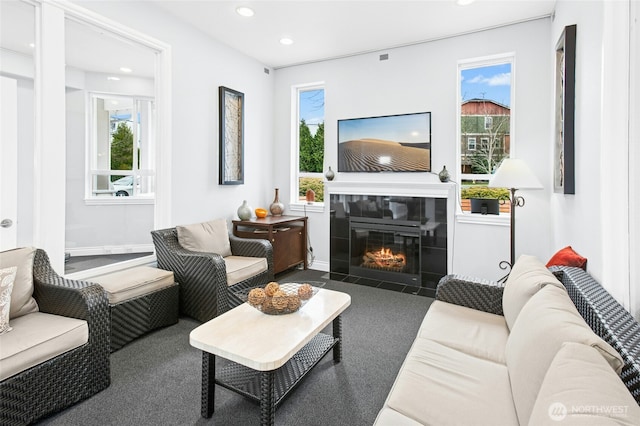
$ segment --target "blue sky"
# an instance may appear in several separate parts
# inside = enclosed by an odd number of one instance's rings
[[[430,142],[430,129],[429,116],[424,114],[409,114],[394,116],[369,118],[356,120],[347,120],[339,121],[339,144],[346,141],[367,138],[374,138],[406,143],[426,143]]]
[[[324,90],[320,89],[318,90],[312,90],[300,92],[300,118],[305,120],[308,125],[315,125],[324,122]]]
[[[511,64],[501,64],[469,69],[461,71],[461,101],[476,98],[492,100],[510,107]]]

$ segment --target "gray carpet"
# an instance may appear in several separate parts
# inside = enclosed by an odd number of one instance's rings
[[[383,404],[432,299],[420,296],[335,281],[327,281],[325,288],[346,292],[352,296],[352,304],[343,314],[343,356],[341,364],[334,364],[331,354],[327,355],[279,407],[275,414],[275,425],[371,425]],[[183,425],[199,424],[232,425],[258,425],[260,416],[259,406],[228,390],[216,386],[215,412],[211,419],[200,418],[201,352],[190,346],[188,340],[189,332],[200,324],[196,321],[182,317],[178,324],[151,333],[129,344],[111,355],[111,386],[89,399],[43,421],[42,424],[59,425]],[[285,281],[321,281],[321,273],[314,271],[298,271],[277,279]]]

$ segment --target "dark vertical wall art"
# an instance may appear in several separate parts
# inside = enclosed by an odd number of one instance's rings
[[[244,94],[240,92],[221,86],[219,88],[219,145],[220,149],[219,158],[219,184],[224,185],[244,184]]]
[[[576,42],[576,25],[565,26],[556,47],[555,134],[554,167],[554,188],[555,192],[567,194],[575,194],[575,136],[574,132],[575,116],[575,86]]]

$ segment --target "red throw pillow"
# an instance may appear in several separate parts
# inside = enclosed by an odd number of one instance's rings
[[[581,268],[586,271],[587,259],[581,256],[573,250],[571,246],[568,246],[558,251],[556,254],[555,253],[546,265],[547,267],[554,266],[570,266],[577,267]]]

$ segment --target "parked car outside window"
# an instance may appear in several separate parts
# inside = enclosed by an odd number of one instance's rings
[[[115,196],[133,196],[133,176],[125,176],[117,180],[110,183],[110,189],[114,191]]]

